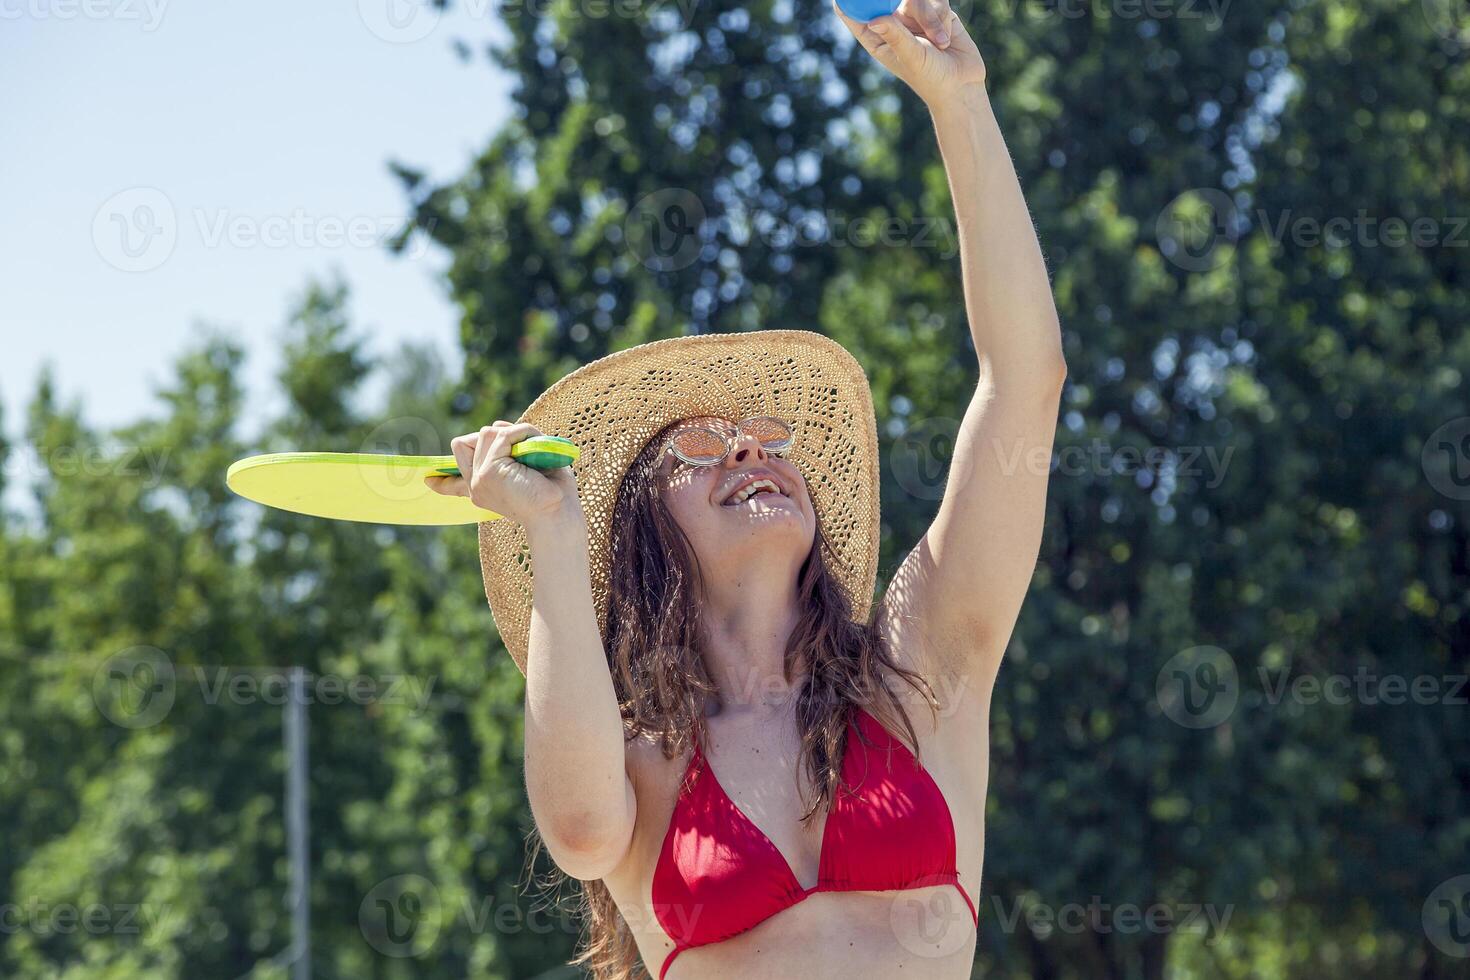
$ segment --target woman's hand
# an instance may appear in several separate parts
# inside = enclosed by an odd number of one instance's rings
[[[530,437],[545,435],[531,424],[497,420],[494,425],[454,438],[450,444],[461,474],[455,477],[435,476],[426,478],[426,482],[436,493],[469,497],[476,506],[499,514],[528,527],[541,520],[580,506],[574,474],[570,466],[541,471],[515,461],[510,455],[512,445]]]
[[[834,9],[860,44],[881,64],[911,87],[932,110],[960,95],[966,86],[984,86],[985,65],[977,47],[958,16],[950,9],[948,0],[903,0],[895,14],[878,18],[865,24],[849,19],[833,2]]]

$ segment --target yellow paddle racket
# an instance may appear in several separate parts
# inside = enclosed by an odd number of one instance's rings
[[[226,478],[227,486],[238,495],[264,505],[304,515],[369,523],[399,525],[456,525],[498,520],[502,515],[475,506],[468,498],[437,494],[425,482],[426,477],[460,475],[454,456],[415,456],[355,453],[292,452],[261,455],[243,459],[230,466]],[[532,436],[511,446],[511,456],[519,462],[543,470],[575,463],[581,452],[571,441],[555,436]]]

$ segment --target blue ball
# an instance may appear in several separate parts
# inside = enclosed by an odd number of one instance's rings
[[[874,19],[894,13],[899,5],[899,0],[837,0],[838,5],[844,14],[853,20],[865,23]]]

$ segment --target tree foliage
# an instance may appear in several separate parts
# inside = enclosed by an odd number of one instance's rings
[[[946,181],[924,107],[867,61],[823,3],[629,7],[560,2],[503,8],[510,39],[492,54],[516,84],[513,119],[462,177],[441,187],[400,166],[415,222],[450,258],[448,282],[462,315],[465,375],[451,378],[422,350],[398,355],[385,405],[364,408],[359,392],[375,370],[336,285],[312,286],[282,336],[284,413],[259,435],[242,436],[241,348],[216,334],[179,359],[153,418],[94,432],[42,377],[0,477],[39,460],[33,508],[0,516],[0,889],[0,976],[281,976],[288,943],[281,712],[267,697],[285,667],[380,684],[374,697],[311,706],[314,968],[321,977],[535,976],[566,960],[572,924],[520,890],[529,821],[520,772],[520,683],[486,612],[471,533],[340,524],[260,511],[223,488],[225,467],[248,452],[310,447],[435,453],[456,433],[519,411],[578,363],[661,336],[782,326],[822,330],[852,349],[871,377],[884,453],[882,570],[888,574],[934,516],[950,440],[976,380]],[[1435,942],[1430,895],[1470,867],[1470,717],[1454,679],[1470,671],[1470,414],[1466,213],[1470,213],[1470,39],[1460,10],[1436,0],[1256,0],[1210,5],[1048,2],[958,6],[988,59],[991,94],[1047,254],[1070,362],[1041,563],[996,692],[979,974],[1004,977],[1458,976],[1466,963]],[[1385,679],[1438,681],[1438,697],[1391,705]],[[1173,925],[1128,929],[1118,906],[1169,911]],[[1080,930],[1044,918],[1102,902],[1112,910]],[[105,929],[57,924],[58,908],[106,914]],[[389,915],[411,915],[419,945],[397,943]],[[1193,906],[1213,912],[1217,930],[1178,927]]]

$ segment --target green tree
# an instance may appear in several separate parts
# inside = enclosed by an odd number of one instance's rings
[[[981,966],[997,976],[1160,977],[1170,965],[1205,975],[1281,975],[1315,968],[1387,976],[1451,970],[1418,921],[1423,901],[1466,851],[1466,714],[1452,705],[1271,704],[1269,680],[1352,674],[1359,665],[1412,677],[1465,670],[1465,504],[1432,489],[1419,466],[1425,439],[1442,423],[1465,415],[1464,258],[1447,240],[1427,247],[1274,243],[1280,217],[1431,217],[1446,233],[1469,199],[1463,140],[1468,58],[1450,8],[1342,0],[1313,4],[1258,1],[1225,5],[968,5],[964,13],[990,65],[990,88],[1049,257],[1071,365],[1044,558],[997,694]],[[516,411],[576,363],[662,335],[775,326],[818,328],[844,342],[870,370],[885,444],[883,569],[891,569],[932,517],[953,426],[975,382],[943,173],[923,107],[849,46],[826,4],[711,5],[598,18],[570,3],[509,17],[510,38],[494,55],[515,81],[515,118],[464,177],[440,188],[405,170],[421,227],[450,251],[453,294],[462,307],[468,422]],[[1094,897],[1143,909],[1207,904],[1226,921],[1218,935],[1159,930],[1032,931],[1017,910],[1086,904]],[[1176,723],[1158,692],[1176,669],[1195,681],[1209,645],[1236,667],[1236,709],[1202,729]],[[893,221],[900,240],[865,244],[858,220]]]
[[[519,764],[520,675],[496,646],[475,564],[473,529],[386,528],[309,519],[244,503],[223,486],[228,463],[252,451],[306,446],[429,453],[447,449],[448,380],[428,352],[409,347],[392,355],[385,406],[364,413],[357,394],[374,367],[346,317],[343,287],[309,288],[283,336],[285,413],[251,446],[238,437],[241,349],[215,335],[178,360],[172,381],[159,394],[163,415],[105,434],[93,433],[44,381],[31,407],[28,440],[49,468],[38,488],[35,526],[7,522],[0,585],[0,697],[8,724],[0,746],[0,888],[25,919],[0,936],[0,974],[23,976],[281,976],[288,947],[280,678],[288,665],[339,681],[339,703],[310,707],[314,965],[318,976],[526,976],[566,957],[571,938],[559,919],[516,905],[527,825]],[[438,934],[424,957],[375,946],[373,889],[402,874],[433,885]],[[112,917],[98,930],[53,929],[55,909],[101,907]],[[379,685],[364,700],[340,699],[340,688],[358,677]]]

